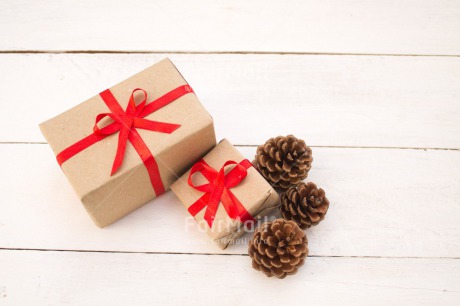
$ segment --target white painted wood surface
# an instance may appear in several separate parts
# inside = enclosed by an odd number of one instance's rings
[[[460,148],[460,127],[458,123],[460,110],[460,58],[428,57],[325,56],[273,55],[238,55],[116,54],[6,54],[0,57],[0,66],[5,68],[5,73],[0,74],[0,104],[9,111],[0,113],[0,141],[13,142],[17,141],[30,142],[44,141],[37,124],[68,109],[157,61],[169,56],[176,64],[214,118],[218,138],[230,137],[235,144],[250,145],[260,144],[275,134],[293,133],[306,140],[309,145],[322,146],[351,146],[441,148]],[[19,127],[13,130],[7,127],[12,121]],[[232,122],[236,117],[241,124],[236,126]],[[248,133],[247,126],[252,127]]]
[[[187,305],[276,305],[297,305],[301,303],[317,305],[438,305],[457,305],[460,297],[460,284],[455,276],[460,274],[460,267],[456,259],[349,258],[310,258],[301,273],[283,280],[268,278],[248,265],[249,256],[222,256],[157,254],[84,253],[78,252],[0,251],[0,258],[2,262],[2,276],[6,276],[6,280],[0,288],[0,297],[15,304],[29,305],[37,303],[37,299],[51,305],[71,304],[80,305],[135,305],[139,304],[158,305],[168,304]]]
[[[460,2],[455,0],[403,0],[395,1],[375,0],[371,1],[349,0],[296,0],[287,2],[282,0],[258,1],[235,0],[165,1],[102,1],[86,0],[74,1],[48,0],[45,5],[40,1],[1,1],[0,36],[0,50],[61,50],[162,51],[188,51],[205,52],[220,51],[338,53],[369,54],[415,54],[460,55],[460,43],[458,32],[460,25]]]
[[[315,182],[326,191],[332,205],[325,222],[307,231],[312,255],[325,256],[380,256],[403,257],[458,257],[460,253],[460,206],[458,202],[460,192],[460,152],[441,150],[406,150],[339,148],[314,148],[314,163],[308,179]],[[215,246],[205,234],[199,231],[183,206],[173,193],[169,192],[109,227],[102,230],[93,225],[55,161],[48,145],[18,145],[0,145],[0,153],[9,163],[3,167],[4,176],[9,178],[0,187],[5,203],[14,203],[3,208],[4,213],[0,215],[0,247],[9,248],[55,249],[105,251],[243,254],[247,253],[246,243],[251,235],[244,236],[243,244],[236,245],[222,251]],[[241,152],[248,158],[253,158],[255,147],[240,147]],[[27,193],[20,192],[27,186]]]
[[[157,304],[228,305],[273,304],[294,305],[303,301],[317,305],[460,305],[460,18],[460,1],[446,0],[359,1],[355,0],[303,1],[144,1],[46,1],[0,1],[0,173],[0,305],[146,305]],[[332,205],[324,222],[307,231],[311,256],[298,274],[282,280],[270,279],[251,268],[246,249],[247,234],[241,242],[221,252],[195,225],[177,198],[169,192],[106,229],[98,229],[91,222],[56,163],[36,125],[167,56],[174,61],[214,117],[218,138],[228,137],[250,159],[256,146],[272,136],[294,133],[313,147],[314,163],[308,179],[325,189]],[[237,116],[240,126],[230,123]]]

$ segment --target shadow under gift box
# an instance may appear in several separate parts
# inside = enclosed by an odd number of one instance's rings
[[[280,199],[279,195],[254,167],[252,166],[247,169],[247,175],[239,184],[229,189],[244,207],[247,212],[251,215],[255,222],[263,221],[262,217],[278,206]],[[225,249],[229,244],[237,242],[236,239],[245,234],[246,226],[240,221],[231,219],[220,201],[211,228],[205,220],[206,207],[199,212],[194,216],[200,228],[206,232],[221,249]],[[243,156],[227,139],[223,139],[217,146],[202,158],[208,165],[218,172],[227,161],[234,161],[238,163],[244,160]],[[204,193],[190,186],[188,180],[191,170],[189,170],[173,184],[171,189],[181,201],[187,209],[188,209],[202,197]],[[204,184],[213,183],[206,180],[203,176],[196,173],[191,180],[196,186]],[[228,174],[232,167],[227,167],[225,173]]]
[[[146,167],[133,146],[128,142],[121,167],[111,176],[111,171],[117,149],[119,131],[97,142],[70,158],[61,165],[63,171],[95,223],[100,227],[105,227],[145,204],[157,196],[154,191]],[[165,190],[195,162],[215,146],[216,142],[212,118],[201,104],[194,93],[188,93],[143,118],[145,119],[181,125],[170,134],[136,128],[138,132],[157,162],[161,179]],[[41,124],[40,129],[56,155],[75,143],[93,133],[93,128],[97,114],[111,112],[99,94],[69,110]],[[109,89],[124,111],[134,89],[141,88],[148,92],[147,104],[182,85],[188,84],[169,59],[165,59]],[[103,126],[110,123],[111,119],[103,119],[97,126]],[[144,97],[136,92],[135,101],[140,101]]]

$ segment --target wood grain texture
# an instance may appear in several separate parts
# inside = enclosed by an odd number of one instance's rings
[[[371,0],[252,1],[236,0],[161,1],[53,0],[44,1],[0,1],[0,209],[0,305],[256,305],[297,305],[303,302],[316,305],[460,305],[460,54],[460,1],[454,0]],[[308,179],[324,189],[332,204],[324,222],[307,231],[311,256],[297,275],[281,281],[268,278],[251,268],[246,245],[250,234],[223,252],[212,244],[171,191],[103,230],[93,225],[56,163],[50,148],[44,143],[37,124],[60,113],[167,56],[173,60],[214,118],[218,139],[228,137],[251,160],[256,146],[272,136],[293,133],[313,147],[314,163]]]
[[[121,254],[68,252],[0,251],[0,260],[2,264],[2,277],[0,281],[0,304],[13,305],[55,305],[59,304],[78,305],[170,305],[239,305],[270,304],[297,305],[302,301],[317,305],[457,305],[460,301],[460,265],[456,259],[382,259],[346,258],[310,258],[296,276],[280,280],[265,277],[262,273],[252,269],[249,256],[169,255],[145,254]]]
[[[59,50],[190,51],[206,52],[215,51],[291,52],[381,54],[419,54],[460,55],[460,38],[457,30],[460,26],[460,2],[453,0],[442,0],[362,1],[356,0],[304,1],[300,0],[290,1],[288,5],[283,1],[206,0],[189,2],[176,0],[170,1],[138,1],[134,4],[126,1],[47,1],[45,6],[40,2],[23,0],[19,1],[2,1],[0,5],[0,50]]]
[[[460,151],[313,148],[314,163],[308,179],[325,190],[331,205],[325,221],[307,231],[311,254],[325,256],[380,256],[403,257],[460,257],[460,189]],[[0,248],[79,250],[141,252],[154,252],[232,254],[247,254],[248,234],[238,243],[221,252],[204,233],[199,231],[194,220],[175,196],[169,192],[112,225],[102,230],[96,227],[87,215],[55,161],[48,145],[0,144],[0,154],[5,162],[2,172],[3,179],[0,189],[2,196],[2,212],[0,216]],[[248,158],[252,158],[255,147],[240,147],[241,152]]]
[[[197,93],[202,102],[214,118],[218,138],[229,137],[235,144],[248,145],[257,145],[274,136],[291,133],[306,140],[309,145],[322,146],[424,147],[447,148],[460,148],[460,58],[414,57],[255,55],[184,55],[172,54],[171,58]],[[108,87],[145,68],[168,55],[72,54],[0,54],[0,64],[7,73],[0,74],[0,142],[26,142],[45,141],[36,125],[74,106]]]

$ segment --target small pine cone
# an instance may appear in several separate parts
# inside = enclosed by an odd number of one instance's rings
[[[303,140],[295,138],[292,134],[285,137],[279,136],[268,140],[264,145],[260,145],[257,149],[256,160],[258,170],[272,186],[281,190],[285,190],[292,186],[297,184],[307,177],[309,171],[313,160],[311,148],[307,146]]]
[[[281,196],[281,203],[280,210],[284,219],[295,221],[300,228],[305,229],[317,224],[324,219],[329,207],[329,202],[323,189],[318,189],[314,183],[310,182],[306,184],[302,182],[298,185],[290,188]]]
[[[281,218],[270,222],[266,222],[256,229],[253,237],[249,242],[249,255],[252,259],[252,265],[254,269],[261,271],[270,277],[275,276],[279,278],[284,278],[288,275],[295,274],[300,266],[304,264],[305,259],[308,254],[308,243],[306,235],[293,221],[287,221]]]

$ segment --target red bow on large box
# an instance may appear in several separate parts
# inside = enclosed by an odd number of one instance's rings
[[[167,93],[154,101],[147,103],[147,94],[145,90],[138,88],[132,91],[126,110],[124,111],[110,90],[108,89],[99,94],[111,112],[97,115],[95,124],[93,128],[93,133],[65,149],[56,156],[57,160],[60,165],[80,152],[110,135],[119,132],[118,139],[118,145],[111,173],[111,176],[118,170],[122,163],[124,156],[127,141],[129,140],[141,158],[148,172],[151,183],[156,195],[158,195],[165,192],[165,188],[161,179],[157,162],[136,129],[144,129],[152,131],[170,134],[180,127],[181,125],[150,120],[143,118],[148,115],[165,106],[186,94],[194,92],[189,85],[183,85]],[[145,97],[137,106],[134,100],[134,95],[137,91],[141,91]],[[97,125],[104,117],[110,117],[113,121],[109,124],[101,128]]]
[[[212,227],[219,204],[221,202],[230,218],[243,222],[255,220],[231,191],[230,189],[237,186],[247,176],[247,169],[253,165],[246,159],[239,163],[232,161],[227,161],[218,172],[211,167],[202,159],[194,165],[191,170],[188,179],[188,184],[195,189],[205,193],[194,203],[187,209],[193,217],[206,207],[204,218],[211,229]],[[193,184],[192,177],[198,171],[207,179],[209,183],[197,186]],[[225,168],[231,165],[236,165],[232,170],[225,174]]]

